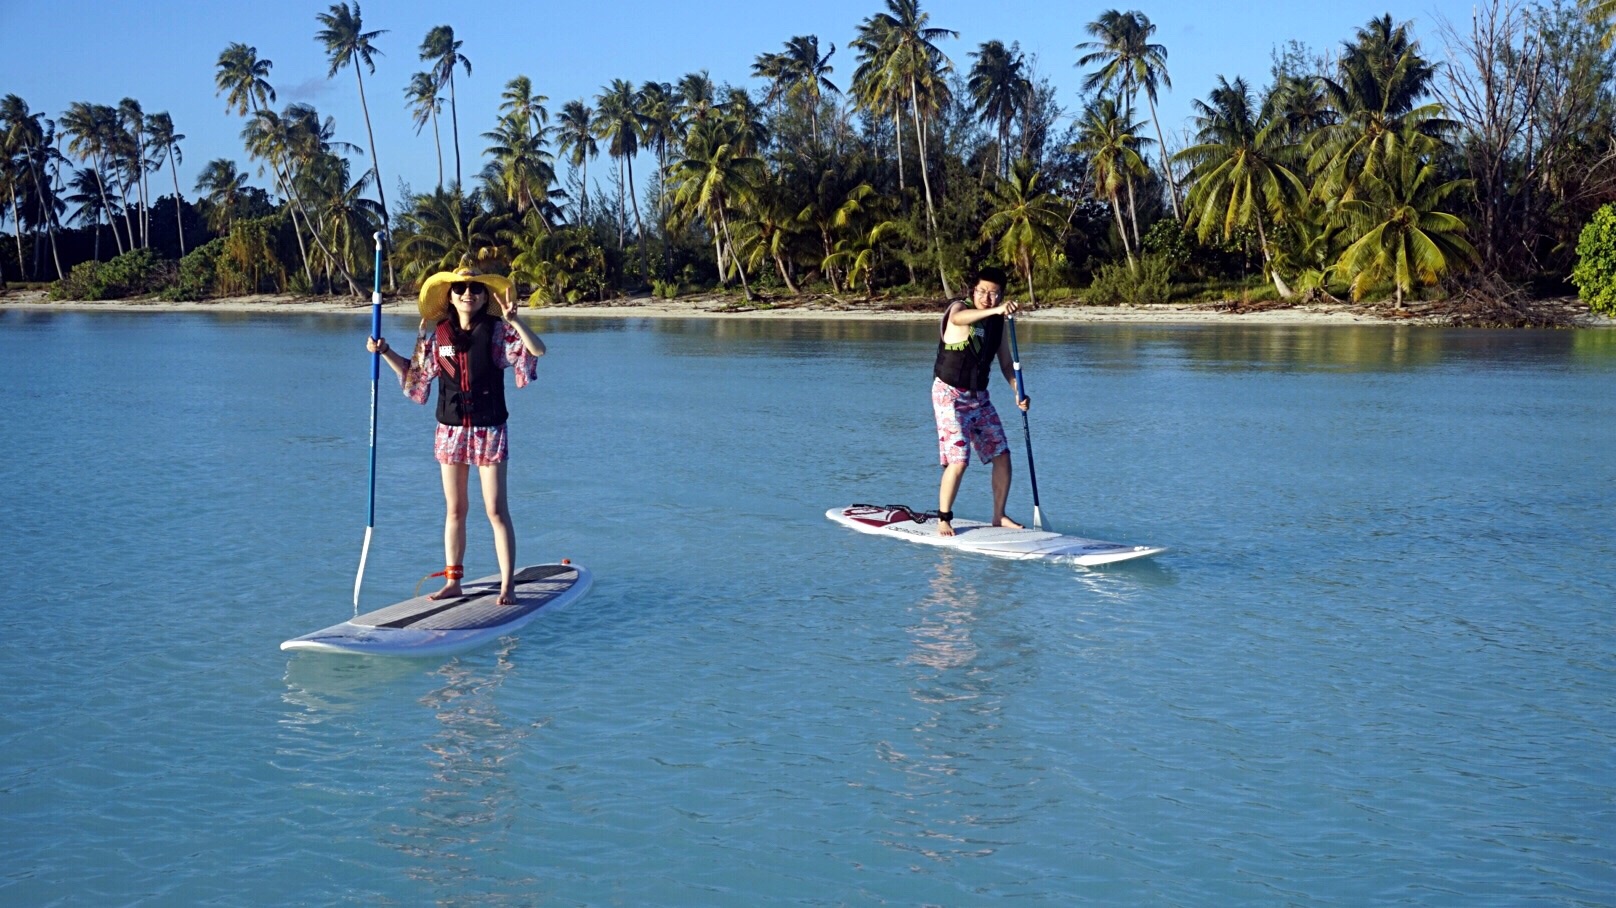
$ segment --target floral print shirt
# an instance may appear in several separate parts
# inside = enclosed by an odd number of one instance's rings
[[[404,394],[415,403],[426,404],[433,384],[440,374],[436,325],[422,325],[410,366],[401,382]],[[527,350],[515,328],[502,320],[496,327],[497,332],[493,355],[494,364],[501,369],[509,368],[514,371],[516,386],[521,389],[536,378],[537,358]]]

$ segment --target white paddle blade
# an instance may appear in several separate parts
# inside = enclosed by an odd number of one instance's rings
[[[373,526],[367,526],[366,530],[353,593],[353,602],[356,616],[358,612],[360,593],[373,532]]]

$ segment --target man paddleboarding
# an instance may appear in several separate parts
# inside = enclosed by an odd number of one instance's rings
[[[981,268],[968,283],[968,298],[951,302],[942,317],[931,393],[943,472],[939,492],[938,534],[954,536],[952,508],[973,449],[982,463],[992,463],[993,526],[1022,528],[1004,513],[1011,481],[1010,453],[1004,429],[987,390],[994,360],[1015,394],[1016,385],[1011,354],[1005,339],[1005,316],[1014,314],[1020,305],[1002,298],[1007,276],[1000,268]],[[1018,396],[1016,405],[1026,412],[1031,400]]]

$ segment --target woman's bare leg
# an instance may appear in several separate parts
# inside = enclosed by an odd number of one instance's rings
[[[464,464],[441,464],[440,468],[446,504],[446,514],[444,536],[445,566],[463,564],[466,542],[466,521],[468,510],[468,493],[469,466]],[[461,595],[462,591],[459,578],[449,577],[441,590],[428,597],[434,599],[450,598]]]
[[[516,605],[514,593],[514,570],[516,542],[514,528],[508,507],[506,477],[507,463],[479,467],[483,499],[492,530],[494,543],[501,574],[501,590],[499,605]]]

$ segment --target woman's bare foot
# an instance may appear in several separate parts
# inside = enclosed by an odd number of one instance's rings
[[[512,606],[518,604],[518,600],[514,592],[507,588],[502,590],[496,604],[502,606]]]
[[[1025,527],[1007,516],[1001,516],[992,524],[999,527],[1008,528],[1021,529]]]
[[[433,600],[440,600],[458,597],[463,594],[462,587],[458,581],[450,581],[442,589],[435,593],[431,594],[426,598]]]
[[[952,527],[950,522],[946,520],[938,519],[938,535],[946,537],[951,537],[956,535],[955,531]]]

